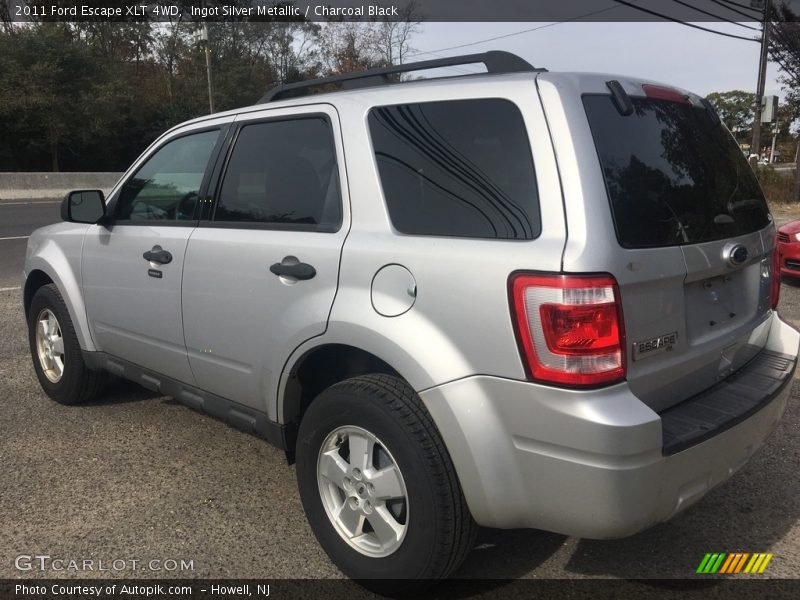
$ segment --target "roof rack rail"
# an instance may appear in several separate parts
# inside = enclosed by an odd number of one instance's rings
[[[259,100],[258,104],[307,95],[312,87],[341,83],[343,89],[351,89],[391,84],[390,75],[460,65],[483,63],[489,73],[541,72],[547,69],[536,68],[517,55],[503,51],[489,51],[487,52],[436,59],[378,68],[287,84],[278,84],[271,89]]]

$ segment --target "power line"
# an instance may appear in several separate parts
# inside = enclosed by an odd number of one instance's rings
[[[725,7],[733,11],[748,17],[753,18],[752,16],[748,15],[737,10],[731,7],[731,5],[739,7],[743,9],[759,13],[763,12],[758,9],[736,2],[732,0],[722,0],[720,3],[720,0],[710,0],[714,3],[724,5],[729,5]]]
[[[558,23],[552,23],[552,24],[530,28],[507,34],[484,39],[478,41],[427,51],[418,51],[406,54],[406,56],[414,56],[426,54],[434,54],[441,52],[468,47],[497,40],[524,34],[550,26],[560,24]]]
[[[525,29],[519,31],[480,40],[477,41],[429,51],[419,51],[407,54],[406,56],[414,56],[428,54],[434,54],[441,52],[463,48],[477,45],[489,42],[516,36],[573,21],[577,20],[619,8],[619,6],[612,6],[587,13],[562,21],[547,24]]]
[[[489,42],[521,35],[543,29],[574,21],[619,8],[619,6],[611,6],[584,14],[562,21],[547,24],[525,29],[507,34],[491,37],[476,41],[433,50],[412,52],[407,54],[408,57],[428,54],[436,55],[437,53],[469,47]],[[622,0],[614,0],[618,3],[687,26],[704,31],[746,41],[753,41],[757,43],[758,39],[745,37],[718,31],[690,23],[686,23],[677,19],[644,8]],[[747,27],[756,30],[755,28]]]
[[[745,28],[756,31],[760,31],[758,28],[743,24],[720,16],[713,13],[697,7],[691,5],[681,0],[672,0],[681,5],[689,8],[696,11],[719,20],[727,22]]]
[[[780,58],[773,55],[771,58],[781,66],[788,77],[792,79],[795,85],[800,84],[800,79],[789,70],[784,63]]]
[[[733,34],[731,34],[700,26],[693,23],[688,23],[672,17],[633,4],[624,0],[614,0],[618,3],[643,12],[689,27],[703,31],[731,38],[754,42],[759,42],[759,40],[755,38],[750,38]]]
[[[785,53],[787,59],[796,61],[800,61],[800,52],[787,36],[783,30],[779,27],[771,27],[771,33],[778,41],[782,48],[778,53],[771,52],[771,58],[781,66],[786,74],[794,80],[795,85],[800,85],[800,80],[799,76],[795,70],[789,69],[782,59],[781,52]]]
[[[481,72],[478,70],[471,70],[464,68],[456,66],[450,66],[441,68],[445,70],[450,70],[461,74],[470,75]],[[424,54],[431,54],[439,58],[444,58],[444,56],[434,51],[428,51]]]

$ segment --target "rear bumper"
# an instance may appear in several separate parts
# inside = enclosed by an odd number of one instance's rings
[[[692,437],[683,430],[683,448],[664,446],[670,435],[667,412],[664,419],[636,398],[625,383],[599,390],[583,391],[557,389],[530,383],[485,376],[467,378],[424,391],[421,396],[437,424],[454,463],[471,512],[480,525],[503,528],[538,528],[581,537],[602,539],[627,536],[665,520],[699,500],[707,491],[723,482],[744,465],[774,429],[787,404],[800,343],[800,334],[773,314],[766,351],[787,357],[780,383],[762,386],[763,393],[727,420],[721,418],[712,434]],[[755,360],[728,379],[742,378],[751,369],[764,369]],[[708,401],[709,391],[685,402]]]

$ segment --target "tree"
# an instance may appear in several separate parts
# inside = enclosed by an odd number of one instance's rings
[[[70,136],[79,135],[78,124],[91,112],[86,110],[91,104],[93,84],[98,72],[86,46],[78,42],[67,24],[41,23],[20,28],[16,35],[2,37],[0,48],[0,114],[7,116],[16,115],[38,134],[31,142],[44,141],[49,152],[52,171],[59,171],[59,154],[61,141]]]
[[[800,23],[797,16],[785,5],[780,5],[775,8],[774,20],[770,22],[770,32],[769,55],[770,59],[779,65],[781,73],[781,81],[787,94],[787,101],[791,108],[795,118],[800,117]]]
[[[180,20],[170,21],[155,26],[152,49],[156,61],[160,64],[167,94],[170,102],[174,101],[177,73],[177,66],[181,56],[187,53],[189,46],[189,26]]]
[[[318,69],[318,52],[315,47],[314,41],[320,30],[320,26],[314,23],[277,22],[273,24],[271,35],[264,39],[258,51],[264,55],[274,70],[278,81],[284,83],[295,81],[302,77],[302,73],[307,72],[315,73]]]
[[[401,20],[380,22],[377,26],[374,36],[375,49],[384,63],[388,65],[395,64],[403,64],[407,54],[413,51],[410,42],[413,35],[419,31],[420,19],[416,12],[417,6],[413,0],[403,7],[400,12]]]
[[[743,141],[751,129],[753,118],[753,110],[755,99],[755,94],[738,90],[723,92],[715,92],[708,95],[707,100],[712,104],[727,127],[739,141]]]
[[[322,26],[318,33],[316,41],[319,48],[320,59],[325,72],[332,75],[350,72],[361,71],[386,64],[384,60],[376,50],[377,45],[375,23],[367,22],[329,22]]]
[[[786,100],[789,118],[794,121],[800,117],[800,24],[796,15],[784,3],[773,8],[774,12],[770,21],[770,34],[769,57],[780,66],[781,74],[780,80],[786,93]],[[795,182],[793,193],[793,201],[800,202],[800,144],[796,150]]]
[[[41,19],[26,23],[13,23],[0,11],[0,170],[123,170],[162,132],[177,123],[205,114],[208,109],[205,55],[194,37],[199,24],[184,17],[164,22],[83,22],[67,23]],[[254,104],[271,85],[402,62],[409,51],[417,23],[410,11],[405,22],[396,24],[335,22],[323,25],[307,22],[217,22],[209,24],[209,47],[214,76],[214,106],[220,110]],[[205,6],[248,2],[249,0],[208,0]],[[0,0],[0,10],[9,7],[9,0]],[[187,5],[189,0],[175,0],[174,4]],[[50,0],[63,6],[68,0]],[[43,5],[45,0],[29,0]]]
[[[10,0],[0,0],[0,23],[2,23],[4,29],[8,32],[12,29],[11,11]]]

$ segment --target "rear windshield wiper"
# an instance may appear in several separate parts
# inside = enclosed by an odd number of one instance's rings
[[[633,104],[629,96],[622,86],[619,81],[615,80],[606,81],[606,85],[611,92],[612,101],[615,107],[621,116],[627,116],[633,113],[634,109]]]
[[[759,209],[763,206],[761,200],[757,198],[751,198],[735,201],[729,201],[726,207],[727,212],[722,212],[714,216],[713,221],[715,225],[727,225],[734,224],[736,221],[733,214],[744,209]]]
[[[729,201],[727,205],[727,209],[729,213],[733,213],[738,211],[742,209],[748,209],[761,208],[762,204],[761,200],[757,198],[750,198],[734,201]]]

